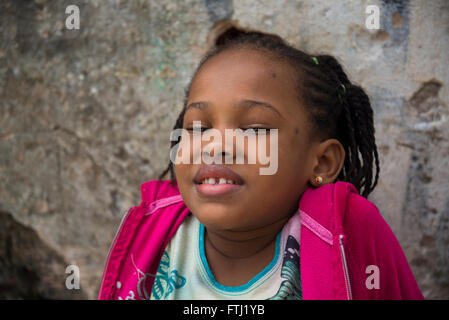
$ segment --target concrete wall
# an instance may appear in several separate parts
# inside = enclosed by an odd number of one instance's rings
[[[449,4],[446,0],[310,1],[269,0],[247,1],[178,0],[174,1],[135,0],[127,1],[5,0],[0,2],[0,298],[95,298],[109,246],[123,215],[129,207],[140,202],[139,185],[154,178],[167,166],[170,130],[182,106],[183,90],[202,54],[208,49],[214,24],[227,18],[241,26],[277,33],[302,50],[334,54],[343,63],[352,80],[365,88],[372,99],[381,169],[379,184],[370,198],[378,207],[400,241],[424,295],[428,298],[449,299],[449,139],[448,110],[449,94]],[[65,290],[65,267],[70,264],[78,264],[81,274],[81,291]],[[80,30],[67,30],[65,7],[74,3],[80,7]],[[372,4],[380,8],[380,30],[367,30],[365,7]]]

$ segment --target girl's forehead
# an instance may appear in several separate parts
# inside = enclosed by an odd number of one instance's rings
[[[294,95],[296,90],[293,77],[287,65],[276,60],[265,53],[253,50],[245,49],[237,49],[223,52],[211,58],[200,69],[193,80],[191,88],[191,94],[196,94],[206,90],[232,89],[233,91],[242,91],[246,90],[256,94],[268,93],[285,96]]]

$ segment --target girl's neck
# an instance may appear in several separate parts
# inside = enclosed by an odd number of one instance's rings
[[[250,231],[220,231],[205,229],[204,241],[205,251],[208,264],[216,280],[223,285],[236,286],[244,284],[261,271],[269,264],[274,257],[275,252],[276,238],[278,234],[288,220],[288,216],[262,228]]]

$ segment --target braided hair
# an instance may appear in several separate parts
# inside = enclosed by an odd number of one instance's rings
[[[182,128],[187,101],[193,80],[206,61],[227,50],[245,48],[259,51],[268,55],[278,61],[284,62],[289,65],[297,80],[297,88],[298,98],[305,106],[312,123],[312,127],[315,136],[322,141],[326,139],[335,138],[343,145],[346,155],[343,166],[336,180],[352,183],[361,196],[367,197],[374,189],[377,183],[380,169],[373,122],[373,111],[371,107],[369,98],[362,88],[350,82],[341,65],[334,57],[327,55],[312,56],[289,45],[280,36],[254,31],[246,31],[232,27],[218,37],[213,48],[204,56],[191,79],[185,92],[184,105],[173,129]],[[176,180],[173,165],[171,161],[168,166],[159,177],[160,180],[170,171],[172,185]],[[171,148],[178,143],[179,141],[171,141]],[[373,163],[376,168],[375,175],[373,180]]]

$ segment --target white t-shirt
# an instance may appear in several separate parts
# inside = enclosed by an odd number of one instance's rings
[[[208,265],[204,247],[204,227],[193,214],[187,216],[167,246],[164,252],[158,268],[150,300],[185,300],[240,299],[257,300],[268,299],[279,300],[283,299],[292,300],[302,300],[302,294],[300,276],[299,244],[300,236],[300,220],[298,211],[290,218],[276,238],[276,246],[274,258],[263,270],[244,285],[232,287],[219,284],[215,279]]]

